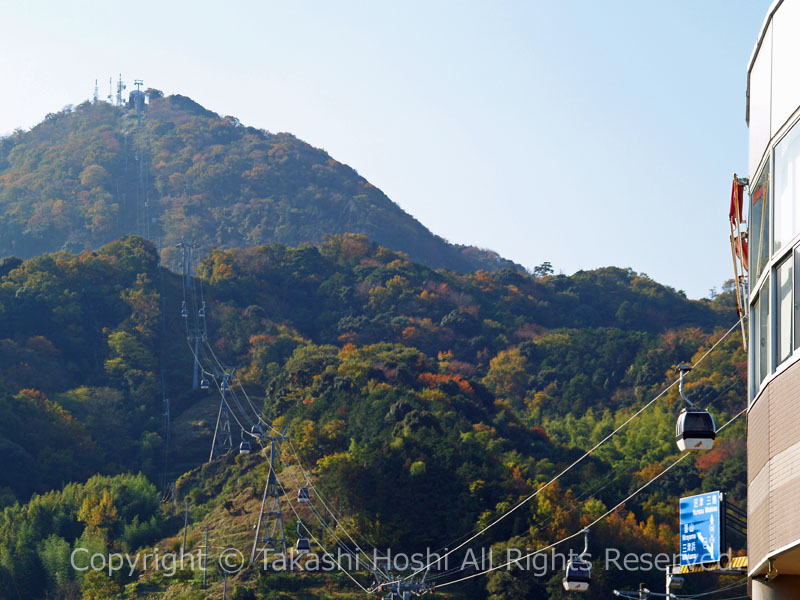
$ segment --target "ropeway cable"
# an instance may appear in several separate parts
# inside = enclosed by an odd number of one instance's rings
[[[283,493],[287,498],[287,502],[290,508],[295,515],[302,527],[315,542],[319,546],[334,560],[341,571],[345,573],[361,590],[368,594],[372,593],[353,577],[350,572],[343,568],[340,563],[313,534],[304,523],[291,501],[288,499],[288,495],[276,473],[273,471],[278,485],[281,489]]]
[[[702,597],[730,590],[747,584],[747,580],[720,589],[702,593],[686,595],[674,595],[675,598],[679,599],[692,600],[695,598]],[[729,598],[724,600],[730,600]]]
[[[440,584],[436,587],[444,587],[458,583],[493,572],[493,571],[511,566],[572,539],[582,535],[585,529],[592,527],[607,517],[668,472],[693,453],[687,451],[656,475],[623,500],[586,526],[575,532],[555,542],[521,557],[476,573],[451,581]],[[717,430],[717,433],[723,430],[740,416],[747,411],[743,409]]]
[[[335,531],[325,522],[325,520],[319,512],[309,500],[308,504],[312,513],[320,524],[336,542],[337,547],[342,549],[350,556],[358,561],[358,553],[354,551],[337,536]]]
[[[612,480],[591,491],[588,490],[576,499],[576,503],[580,502],[588,496],[588,499],[596,497],[597,494],[607,488],[622,476],[634,470],[637,466],[634,464],[627,468],[622,469],[618,472],[611,472],[603,481],[607,481],[609,477],[613,476]],[[717,393],[714,399],[706,404],[705,410],[709,410],[712,405],[724,394],[740,382],[742,376],[738,376],[729,386]],[[540,524],[533,532],[542,531],[556,516],[551,516]]]
[[[341,523],[334,512],[326,502],[322,494],[314,484],[308,473],[303,466],[299,455],[290,438],[286,438],[295,457],[295,460],[309,487],[313,489],[316,496],[333,519],[336,524],[344,533],[357,550],[364,554],[368,559],[368,554],[361,549],[361,545],[357,543]],[[267,422],[259,415],[241,383],[240,379],[237,378],[237,384],[241,390],[259,421],[274,432],[280,435],[282,434],[271,424]],[[367,544],[375,548],[374,544],[361,535],[361,536]]]
[[[287,438],[298,465],[309,486],[314,490],[315,494],[337,525],[354,545],[357,551],[363,553],[367,560],[373,567],[377,569],[370,559],[368,554],[361,549],[359,544],[354,540],[338,519],[331,509],[325,502],[321,494],[311,480],[303,467],[298,454],[291,441],[291,439]],[[268,427],[274,432],[283,435],[274,426],[266,421],[259,415],[242,384],[240,378],[236,378],[236,382],[245,397],[247,403],[260,423]],[[205,343],[218,367],[224,371],[222,366],[207,339]],[[240,410],[246,413],[238,401],[238,398],[232,388],[229,388],[235,401]],[[247,433],[260,441],[260,437],[247,431]],[[233,412],[231,413],[239,424],[241,425]],[[215,377],[214,378],[215,384],[219,387]]]
[[[584,460],[658,400],[664,396],[668,391],[678,383],[679,379],[676,379],[609,434],[560,472],[543,486],[539,488],[466,540],[436,559],[408,575],[405,579],[408,579],[437,564],[484,533],[489,529],[516,511],[554,483],[574,467]],[[738,327],[742,317],[694,363],[693,368],[698,365],[733,331]]]
[[[334,512],[325,501],[324,497],[314,484],[309,475],[305,470],[300,459],[299,454],[295,448],[289,437],[288,442],[300,470],[309,486],[314,490],[315,495],[329,514],[330,514],[336,524],[344,533],[357,550],[365,555],[374,568],[380,570],[369,558],[369,556],[353,538],[337,517]],[[367,543],[375,549],[375,545],[361,535]]]
[[[377,571],[383,572],[370,558],[368,553],[364,551],[359,543],[355,541],[351,535],[338,518],[335,513],[325,501],[324,497],[315,485],[303,466],[299,455],[290,438],[286,438],[295,457],[295,461],[301,472],[307,484],[314,492],[315,497],[318,499],[337,526],[351,542],[355,548],[355,552],[364,555],[367,562]],[[344,548],[348,549],[330,529],[331,528],[323,523],[323,527],[329,530],[333,536]],[[262,423],[269,427],[274,432],[281,434],[275,427],[262,419]],[[365,538],[363,539],[375,549],[375,545]]]
[[[190,342],[187,339],[187,344],[192,354],[198,362],[198,364],[203,373],[211,377],[221,395],[222,395],[222,390],[217,378],[214,374],[203,367],[193,349]],[[226,398],[223,396],[223,401],[227,409],[244,433],[256,439],[260,442],[260,437],[252,433],[242,425]],[[243,411],[246,420],[247,414]],[[230,394],[236,399],[235,394]],[[239,410],[243,410],[240,405],[239,406]],[[232,392],[231,388],[228,389]],[[238,405],[238,398],[237,400],[236,400]]]
[[[440,562],[448,556],[472,541],[493,526],[514,512],[556,481],[574,467],[585,459],[659,399],[665,395],[679,380],[675,380],[668,386],[608,435],[552,479],[474,535],[440,557],[410,574],[405,579],[410,578]],[[318,491],[308,477],[299,459],[297,452],[289,440],[290,444],[299,466],[309,484],[314,490],[325,508],[331,515],[338,526],[342,529],[353,544],[360,550],[359,544],[355,542],[330,509],[325,503]],[[705,352],[692,366],[697,366],[726,339],[729,334],[741,323],[742,317]],[[236,380],[257,420],[277,432],[272,425],[263,420],[256,410],[240,381]],[[218,366],[223,368],[206,338],[205,343]],[[233,394],[239,408],[246,416],[246,413],[238,402],[238,398]],[[235,415],[231,412],[239,425],[241,424]]]

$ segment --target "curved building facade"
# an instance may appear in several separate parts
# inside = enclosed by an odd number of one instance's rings
[[[769,9],[748,67],[747,102],[747,120],[749,128],[749,170],[750,193],[748,217],[749,257],[749,342],[748,477],[748,566],[752,597],[765,599],[800,598],[800,0],[777,0]]]

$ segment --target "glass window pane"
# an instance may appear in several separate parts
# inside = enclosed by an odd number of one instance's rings
[[[792,237],[800,231],[800,213],[797,209],[800,192],[800,127],[794,127],[784,139],[776,146],[775,155],[775,178],[774,201],[775,205],[774,224],[774,243],[776,251],[790,241]]]
[[[777,350],[776,365],[780,363],[791,355],[792,349],[792,331],[793,299],[792,290],[793,280],[792,273],[793,261],[791,256],[780,264],[777,269],[777,337]]]
[[[755,187],[751,191],[751,196],[749,220],[749,239],[750,243],[749,256],[751,276],[754,282],[758,279],[767,263],[768,257],[769,223],[768,196],[768,179],[769,163],[765,168]]]
[[[757,380],[759,384],[763,381],[768,372],[769,332],[769,279],[768,277],[759,292],[756,310],[757,319],[756,338],[757,343],[756,352],[756,368]]]
[[[794,294],[793,307],[794,316],[793,320],[794,326],[794,348],[797,349],[800,345],[800,302],[798,301],[800,298],[800,294]],[[794,289],[800,290],[800,246],[794,250]]]
[[[770,119],[772,64],[772,48],[771,44],[772,30],[772,21],[767,29],[750,74],[749,123],[749,151],[748,172],[751,174],[755,173],[772,136]]]

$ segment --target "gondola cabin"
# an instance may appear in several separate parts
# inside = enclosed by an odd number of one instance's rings
[[[304,554],[310,552],[310,542],[308,538],[300,537],[297,541],[295,547],[297,554]]]
[[[564,589],[568,591],[588,591],[591,579],[591,562],[579,559],[569,560],[566,568],[564,577],[562,581]]]
[[[250,443],[246,441],[242,441],[240,444],[239,449],[239,454],[250,454],[251,452],[251,447]]]
[[[297,500],[302,503],[306,503],[310,502],[310,493],[308,487],[304,486],[298,489],[298,495]]]
[[[701,451],[710,450],[713,448],[716,432],[714,421],[710,413],[706,411],[692,410],[688,410],[684,409],[680,414],[676,426],[676,441],[680,450]]]

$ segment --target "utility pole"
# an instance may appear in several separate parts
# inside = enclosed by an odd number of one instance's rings
[[[163,400],[165,404],[165,414],[164,412],[165,419],[166,431],[164,449],[164,466],[162,478],[164,488],[166,488],[167,484],[168,455],[171,438],[171,430],[170,403],[169,398],[164,397],[164,377],[163,366],[161,372],[162,392]]]
[[[175,489],[175,483],[173,480],[172,487],[172,504],[171,511],[170,522],[171,526],[174,521],[175,509],[176,498]]]
[[[672,590],[677,590],[682,588],[685,580],[681,575],[675,574],[675,566],[668,566],[666,569],[666,598],[673,598]]]
[[[208,544],[208,533],[209,529],[207,524],[205,530],[205,542],[204,546],[203,567],[203,578],[202,589],[206,589],[207,581],[207,570]]]
[[[265,439],[270,441],[270,468],[267,482],[265,486],[250,560],[251,566],[255,561],[260,550],[266,553],[269,548],[279,551],[285,556],[287,551],[277,478],[275,468],[278,448],[278,444],[289,439],[285,436],[286,430],[283,434],[270,436]],[[261,535],[262,529],[266,530],[267,522],[271,522],[269,535]],[[259,549],[259,543],[264,545]]]
[[[181,561],[185,553],[188,525],[188,498],[185,498],[184,502],[185,508],[185,512],[183,538],[183,542],[181,548]]]

